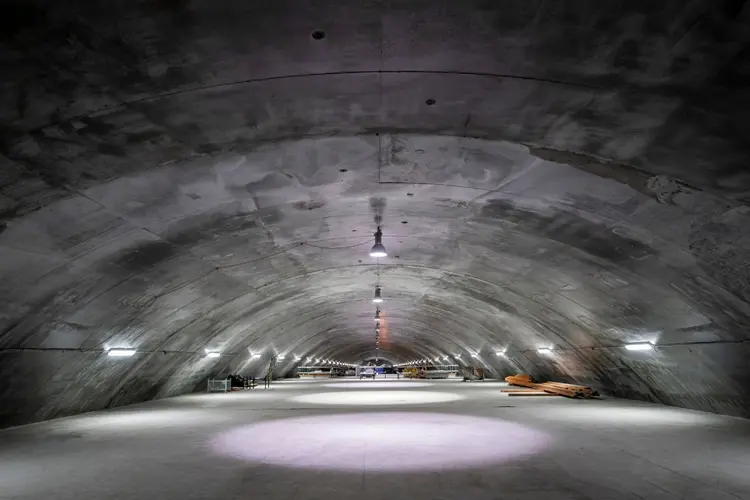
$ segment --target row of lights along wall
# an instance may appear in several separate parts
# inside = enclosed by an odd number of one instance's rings
[[[636,342],[622,346],[620,346],[630,351],[647,351],[652,350],[657,346],[650,342]],[[422,365],[435,362],[436,363],[442,361],[449,361],[450,357],[446,355],[441,357],[434,358],[434,360],[430,359],[413,360],[402,364],[394,365],[397,366],[409,366]],[[553,355],[554,353],[553,349],[549,347],[544,347],[537,349],[538,354]],[[494,355],[506,357],[506,350],[496,350]],[[453,356],[456,361],[461,361],[461,354],[456,354]],[[480,357],[478,353],[472,353],[469,355],[473,358],[478,358]]]

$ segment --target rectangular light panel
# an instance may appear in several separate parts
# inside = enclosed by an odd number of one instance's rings
[[[624,345],[627,350],[638,351],[642,351],[649,350],[653,349],[653,345],[648,342],[644,342],[646,343],[636,343]]]
[[[109,349],[108,352],[108,356],[113,357],[128,357],[132,356],[136,353],[136,349]]]

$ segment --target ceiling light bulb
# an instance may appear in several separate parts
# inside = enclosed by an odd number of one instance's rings
[[[537,350],[539,351],[538,352],[542,354],[550,354],[552,353],[552,349],[550,348],[541,348]]]
[[[378,225],[377,231],[374,235],[375,239],[375,243],[372,248],[370,252],[370,257],[378,258],[387,257],[387,253],[385,248],[382,243],[382,231]]]
[[[374,303],[382,303],[383,300],[381,296],[381,291],[380,287],[376,287],[375,292],[375,294],[373,300]]]
[[[211,358],[216,358],[220,357],[220,353],[218,352],[207,352],[206,355],[206,357]]]

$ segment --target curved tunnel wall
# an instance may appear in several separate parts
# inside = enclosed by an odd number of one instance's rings
[[[748,158],[746,146],[724,127],[746,96],[728,83],[729,63],[742,55],[741,13],[713,12],[706,2],[666,3],[646,15],[623,6],[615,13],[588,5],[497,11],[483,3],[439,8],[426,1],[407,4],[429,23],[421,24],[396,6],[350,7],[331,1],[312,14],[280,2],[273,8],[238,12],[241,3],[227,2],[221,13],[205,2],[143,3],[116,25],[102,12],[76,5],[77,20],[56,7],[26,1],[30,13],[45,19],[7,32],[4,42],[19,77],[5,83],[17,102],[3,109],[0,247],[0,360],[2,424],[9,425],[193,391],[210,375],[264,372],[272,355],[287,353],[278,371],[293,369],[295,357],[364,358],[373,354],[372,290],[380,279],[389,321],[389,357],[399,360],[459,354],[501,375],[522,369],[534,375],[589,383],[613,394],[735,415],[749,416],[747,350],[750,302],[746,197],[750,186],[737,165]],[[377,217],[381,217],[390,257],[377,266],[367,255]],[[735,45],[707,46],[700,31],[722,25]],[[119,345],[140,350],[132,359],[109,359],[101,351]],[[641,339],[659,344],[653,353],[628,353],[621,346]],[[312,41],[306,15],[326,25],[327,38]],[[662,32],[645,19],[678,19]],[[205,358],[205,349],[223,351],[220,359]],[[554,356],[539,355],[542,346],[554,346]],[[73,50],[54,44],[59,39],[72,40]],[[697,29],[683,31],[701,13]],[[257,23],[256,30],[233,22]],[[655,64],[672,60],[671,70]]]

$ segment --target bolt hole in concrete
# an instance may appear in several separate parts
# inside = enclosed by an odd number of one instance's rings
[[[347,170],[349,169],[343,168],[339,170],[341,173],[345,173],[349,171]]]
[[[368,472],[382,472],[397,473],[483,467],[533,455],[548,447],[551,441],[546,434],[506,421],[452,414],[409,412],[378,412],[312,416],[269,421],[236,428],[220,434],[209,444],[214,453],[242,460],[294,468],[361,472],[365,467]]]
[[[325,38],[326,37],[326,33],[324,31],[320,30],[314,30],[311,35],[314,40],[321,40]]]
[[[430,98],[425,101],[425,102],[427,106],[431,106],[435,104],[436,104],[436,100],[431,98]]]

